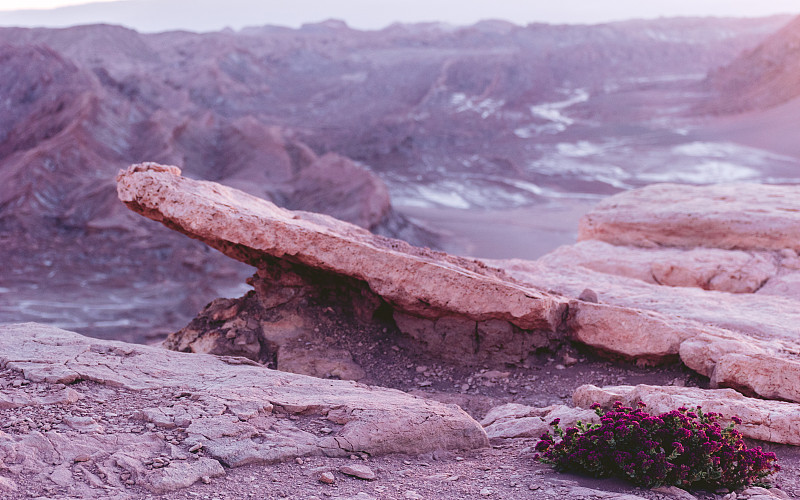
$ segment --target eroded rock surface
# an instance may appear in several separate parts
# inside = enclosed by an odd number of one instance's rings
[[[786,259],[777,254],[764,251],[727,250],[712,248],[692,248],[688,250],[676,248],[655,248],[644,250],[640,247],[618,246],[599,240],[584,240],[575,244],[561,247],[543,257],[539,261],[551,266],[579,266],[603,273],[633,278],[652,284],[676,287],[691,287],[736,293],[752,293],[760,290],[769,280],[777,275]],[[794,261],[787,261],[788,266],[795,266]],[[791,271],[797,270],[792,267],[787,267]]]
[[[40,477],[38,493],[92,498],[107,490],[121,495],[127,491],[144,489],[156,494],[179,489],[226,473],[224,468],[256,463],[274,463],[305,456],[347,456],[351,454],[420,453],[437,450],[479,448],[488,444],[482,427],[459,408],[407,395],[395,390],[370,387],[346,381],[323,380],[265,369],[244,359],[179,353],[153,347],[92,339],[37,323],[0,326],[0,373],[3,379],[3,430],[0,434],[1,474],[13,490],[15,483]]]
[[[355,226],[324,215],[284,210],[269,202],[221,185],[181,177],[179,168],[150,164],[135,165],[118,175],[119,196],[131,209],[206,243],[229,256],[256,267],[258,271],[251,281],[262,315],[267,311],[282,318],[305,310],[306,301],[319,297],[344,304],[357,316],[371,320],[377,313],[393,318],[400,329],[443,357],[475,362],[484,359],[519,361],[554,338],[566,312],[566,301],[533,287],[521,285],[503,272],[480,262],[415,247],[406,243],[377,236]],[[168,339],[169,346],[197,352],[218,352],[219,343],[191,332]],[[254,322],[247,330],[258,342],[240,338],[241,351],[258,351],[269,341]],[[227,340],[238,339],[236,331]]]
[[[401,330],[433,355],[469,364],[484,362],[522,362],[533,353],[571,339],[608,354],[647,364],[680,360],[718,385],[770,398],[800,401],[800,329],[800,303],[791,294],[798,258],[790,243],[792,233],[780,232],[796,221],[792,206],[793,187],[736,186],[741,197],[732,199],[730,186],[686,188],[692,200],[672,207],[663,200],[688,198],[679,186],[657,186],[607,199],[584,219],[580,236],[601,238],[629,246],[623,248],[601,241],[578,243],[535,262],[515,260],[482,262],[417,248],[402,242],[376,236],[360,228],[323,215],[283,210],[268,202],[221,185],[182,178],[177,167],[143,164],[133,166],[118,175],[118,195],[130,208],[258,268],[250,283],[255,289],[243,298],[211,303],[190,325],[168,338],[165,345],[174,350],[241,355],[283,369],[326,377],[359,379],[361,368],[343,351],[325,360],[325,338],[318,327],[326,311]],[[719,248],[655,248],[676,244],[715,246]],[[783,296],[747,293],[769,289]],[[670,221],[663,232],[659,224],[665,216]],[[661,202],[647,204],[648,195]]]
[[[489,438],[499,438],[540,437],[543,433],[554,430],[551,424],[555,419],[559,419],[559,425],[563,428],[573,426],[579,421],[586,423],[596,423],[600,420],[594,411],[583,408],[572,408],[562,405],[554,405],[543,408],[538,408],[515,403],[509,403],[491,409],[481,421]]]
[[[572,298],[566,332],[574,339],[607,353],[640,362],[680,359],[685,365],[710,378],[712,385],[730,387],[767,398],[800,401],[796,387],[800,386],[800,296],[796,283],[800,282],[798,259],[800,216],[795,208],[797,187],[752,185],[694,187],[673,185],[655,185],[610,197],[585,216],[581,223],[578,243],[560,248],[534,262],[518,260],[490,261],[520,281]]]

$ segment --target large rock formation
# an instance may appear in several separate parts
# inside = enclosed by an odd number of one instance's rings
[[[675,116],[674,98],[686,99],[683,82],[697,82],[697,77],[753,46],[788,22],[789,16],[764,19],[664,19],[589,26],[517,26],[492,21],[466,27],[394,25],[379,31],[358,31],[336,22],[294,29],[268,27],[210,33],[171,32],[143,34],[119,26],[97,25],[55,29],[0,28],[0,93],[6,101],[0,121],[0,232],[9,237],[0,247],[0,259],[21,273],[3,286],[13,291],[0,297],[0,321],[32,320],[50,322],[94,336],[143,342],[158,340],[190,319],[199,305],[235,286],[243,268],[214,257],[201,246],[146,225],[117,203],[112,177],[118,169],[143,160],[178,165],[187,176],[223,183],[290,208],[326,213],[416,245],[435,246],[439,240],[388,206],[387,188],[398,205],[504,208],[543,201],[567,192],[612,193],[628,183],[649,182],[655,177],[616,159],[663,153],[636,139],[640,125],[650,129],[652,115]],[[636,153],[603,147],[612,156],[583,156],[582,145],[611,141],[631,133]],[[145,306],[127,310],[126,326],[107,316],[114,307],[161,294]],[[763,175],[790,176],[797,170],[793,161],[777,160]],[[106,304],[83,308],[96,287]],[[29,291],[27,283],[52,283],[53,275],[65,283]],[[147,293],[133,296],[125,285],[134,278]],[[616,165],[607,173],[598,172],[596,165]],[[175,287],[164,294],[166,279]],[[667,137],[678,137],[658,124]]]
[[[545,257],[541,262],[497,261],[492,268],[481,262],[416,248],[401,242],[372,235],[362,229],[325,216],[283,210],[270,203],[221,185],[182,178],[177,168],[143,163],[121,173],[118,180],[119,197],[132,209],[258,268],[250,282],[255,290],[239,300],[214,302],[191,325],[167,339],[166,346],[177,350],[242,355],[283,368],[323,376],[358,379],[359,369],[344,351],[323,363],[307,358],[321,343],[319,331],[321,312],[333,306],[352,317],[398,329],[435,355],[464,363],[491,362],[521,362],[537,350],[571,339],[609,354],[647,364],[679,359],[715,383],[771,398],[800,401],[800,347],[797,342],[797,302],[787,297],[706,291],[695,287],[662,286],[629,277],[632,264],[619,276],[591,270],[578,260],[570,266],[557,256]],[[752,256],[760,273],[780,273],[767,265],[779,258],[765,250],[791,245],[788,236],[774,236],[770,231],[746,232],[758,223],[758,215],[736,219],[735,212],[713,188],[701,188],[692,197],[707,196],[718,204],[709,217],[681,215],[678,207],[671,208],[673,229],[664,236],[657,230],[664,204],[648,206],[644,201],[633,216],[630,200],[643,195],[629,192],[605,202],[587,216],[584,226],[613,240],[652,246],[659,237],[681,238],[690,244],[701,237],[692,224],[700,225],[708,236],[719,234],[719,246],[760,250]],[[774,204],[760,207],[776,214],[766,219],[769,227],[790,227],[793,212],[784,210],[786,195],[778,187],[738,187],[744,201],[766,191]],[[736,252],[731,269],[711,273],[736,291],[745,291],[749,275],[736,270],[749,265]],[[681,186],[661,186],[643,191],[676,191],[670,197],[680,199]],[[707,262],[700,249],[688,249],[695,262]],[[670,254],[665,262],[681,260],[678,254]],[[656,250],[655,261],[664,257],[663,250]],[[612,272],[621,266],[612,264],[605,269]],[[653,250],[644,248],[641,261]],[[306,343],[299,353],[297,343]]]
[[[351,454],[422,453],[429,451],[483,447],[489,443],[482,427],[459,408],[414,397],[395,390],[370,387],[346,381],[322,380],[269,370],[241,358],[189,355],[152,347],[91,339],[74,333],[36,324],[0,326],[0,371],[5,381],[0,406],[5,431],[0,432],[0,470],[8,470],[14,475],[7,490],[15,489],[14,483],[39,478],[35,494],[57,486],[64,496],[94,498],[98,487],[119,495],[142,488],[158,494],[188,486],[198,480],[226,474],[223,468],[256,463],[267,464],[311,455],[346,456]]]
[[[800,331],[798,327],[800,299],[793,284],[798,280],[799,208],[795,200],[798,190],[793,186],[746,185],[693,187],[668,185],[654,185],[605,199],[581,221],[578,244],[555,250],[535,263],[518,260],[491,262],[521,281],[543,287],[569,297],[579,298],[590,287],[606,312],[593,319],[586,317],[587,307],[581,307],[575,314],[576,325],[570,330],[573,338],[604,351],[632,359],[679,357],[683,363],[711,379],[712,384],[736,388],[765,397],[800,401]],[[648,327],[625,318],[635,309],[652,311],[653,323]],[[618,324],[618,333],[596,332],[585,326],[601,320]]]
[[[343,303],[357,316],[369,321],[377,315],[391,316],[400,329],[443,357],[471,362],[487,359],[519,361],[536,349],[547,345],[557,332],[567,308],[566,300],[531,287],[521,285],[502,272],[478,262],[411,246],[406,243],[377,236],[355,226],[318,214],[286,211],[269,202],[217,184],[183,178],[178,168],[142,163],[122,172],[118,179],[119,196],[131,209],[206,243],[229,256],[258,268],[251,282],[256,292],[234,306],[236,310],[208,318],[211,335],[200,338],[188,330],[169,339],[168,345],[189,351],[218,352],[230,350],[229,345],[239,345],[242,353],[252,357],[274,341],[259,323],[272,313],[271,330],[277,322],[275,316],[285,319],[289,309],[293,315],[309,313],[297,303],[324,296],[332,303]],[[238,325],[228,324],[240,309],[257,308],[257,314]]]

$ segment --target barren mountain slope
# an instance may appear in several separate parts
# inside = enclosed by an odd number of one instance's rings
[[[785,103],[800,95],[800,16],[756,47],[743,53],[728,65],[710,75],[709,82],[721,94],[711,107],[717,111],[728,112],[759,111]]]

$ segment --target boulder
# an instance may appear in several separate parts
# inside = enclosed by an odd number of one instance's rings
[[[746,250],[770,250],[797,249],[800,241],[800,186],[751,184],[692,186],[673,184],[656,184],[621,193],[602,201],[579,222],[578,240],[600,240],[619,246],[692,248],[699,247]]]
[[[548,343],[562,322],[567,301],[538,289],[518,283],[501,270],[491,268],[479,261],[456,257],[372,234],[361,228],[324,215],[285,210],[269,202],[221,185],[182,177],[178,168],[149,163],[131,166],[117,177],[119,198],[131,209],[212,246],[231,257],[257,267],[257,272],[251,281],[262,312],[281,306],[280,316],[288,309],[303,312],[307,303],[320,296],[341,302],[358,316],[370,319],[380,308],[409,320],[398,324],[416,325],[434,323],[432,336],[428,327],[417,329],[436,354],[462,360],[466,351],[472,361],[494,358],[504,361],[520,361],[532,350]],[[168,340],[170,346],[181,344],[186,351],[209,352],[221,343],[198,341],[202,333],[187,341],[175,338]],[[475,347],[476,325],[481,325],[481,341]],[[448,338],[445,344],[433,342],[443,335]],[[245,339],[241,344],[253,346],[251,340]],[[229,340],[236,344],[234,332]]]
[[[43,473],[72,496],[85,497],[94,480],[121,496],[129,485],[141,485],[157,495],[188,486],[199,479],[224,474],[224,466],[279,462],[309,455],[348,456],[353,453],[381,454],[392,453],[417,454],[439,450],[480,448],[489,444],[483,428],[458,407],[411,396],[396,390],[370,387],[348,381],[324,380],[271,370],[243,358],[180,353],[154,347],[93,339],[52,327],[32,323],[0,326],[0,369],[5,377],[23,381],[3,389],[7,399],[15,404],[0,410],[11,412],[0,438],[0,459],[16,477],[26,479]],[[86,463],[103,471],[103,477],[73,474],[73,463]],[[325,426],[325,433],[313,430]]]
[[[634,406],[640,401],[647,405],[646,410],[652,414],[668,412],[680,407],[692,408],[700,406],[704,412],[715,412],[721,414],[719,421],[723,427],[731,423],[734,415],[743,421],[735,427],[746,437],[765,441],[795,445],[800,445],[800,404],[780,401],[772,401],[747,397],[732,389],[703,389],[692,387],[639,385],[635,386],[612,386],[600,388],[593,385],[584,385],[575,390],[573,397],[574,404],[579,407],[587,408],[596,402],[607,409],[616,401],[620,401],[627,406]]]
[[[590,423],[598,423],[599,419],[594,411],[580,408],[572,408],[562,405],[554,405],[543,408],[537,408],[515,403],[509,403],[491,409],[481,422],[489,438],[501,438],[540,437],[543,433],[554,430],[551,424],[555,419],[559,419],[559,426],[563,429],[574,426],[577,422]]]

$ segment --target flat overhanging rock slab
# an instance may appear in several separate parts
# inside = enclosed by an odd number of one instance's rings
[[[0,434],[0,450],[6,450],[6,456],[30,457],[19,464],[8,463],[19,475],[57,468],[60,460],[70,465],[77,461],[105,462],[111,460],[117,473],[156,493],[182,488],[203,477],[224,474],[223,467],[284,461],[304,456],[347,456],[353,453],[381,454],[394,453],[418,454],[437,450],[481,448],[489,444],[482,427],[458,407],[415,397],[397,390],[372,387],[347,381],[325,380],[266,369],[244,359],[181,353],[148,346],[93,339],[48,326],[30,323],[0,326],[0,369],[24,376],[25,382],[8,391],[6,405],[0,400],[0,410],[37,413],[45,405],[50,413],[65,413],[51,425],[17,433],[11,428]],[[125,410],[109,414],[102,401],[120,401]],[[51,397],[38,397],[25,393],[28,384],[40,391],[54,393]],[[182,435],[180,442],[165,436],[173,433]],[[70,409],[78,400],[80,409]],[[53,456],[54,445],[60,452]]]
[[[364,282],[370,289],[398,311],[417,317],[435,319],[451,314],[477,321],[502,320],[526,330],[556,331],[565,306],[565,300],[518,283],[503,272],[478,262],[412,246],[404,242],[374,235],[358,227],[324,215],[285,210],[269,202],[219,184],[182,177],[179,168],[148,163],[132,166],[119,174],[117,181],[119,198],[132,210],[206,243],[233,258],[258,267],[263,257],[268,256]]]

